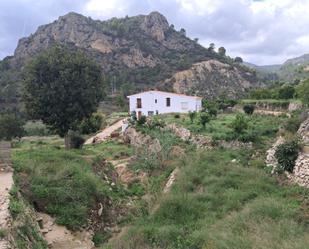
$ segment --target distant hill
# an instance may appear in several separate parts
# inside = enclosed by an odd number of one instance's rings
[[[26,62],[55,44],[64,45],[72,49],[83,51],[101,65],[108,93],[112,89],[120,89],[123,84],[130,84],[136,91],[147,88],[155,88],[160,87],[164,90],[195,93],[205,97],[212,98],[223,92],[227,92],[232,98],[241,95],[249,88],[260,85],[253,71],[245,66],[234,63],[232,59],[226,56],[220,56],[215,51],[210,51],[186,36],[185,30],[176,31],[163,15],[157,12],[153,12],[148,15],[143,15],[121,18],[113,18],[106,21],[94,20],[76,13],[70,13],[49,24],[40,26],[34,34],[19,40],[14,56],[5,58],[0,64],[0,105],[9,105],[18,103],[20,95],[20,74]],[[195,76],[182,79],[182,81],[191,81],[194,77],[194,83],[180,87],[174,86],[175,82],[179,85],[175,77],[180,72],[188,70],[192,72]],[[196,62],[204,65],[200,70],[196,68]],[[179,75],[187,75],[185,72]],[[208,86],[212,89],[209,92]]]
[[[301,80],[304,79],[309,78],[309,54],[306,54],[299,57],[293,58],[288,60],[282,64],[272,65],[258,66],[251,63],[245,63],[245,65],[257,71],[259,77],[263,79],[270,80],[281,80],[289,82],[292,82],[297,79]]]

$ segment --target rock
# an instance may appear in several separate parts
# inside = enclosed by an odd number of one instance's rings
[[[237,68],[231,67],[231,65],[224,63],[212,59],[210,60],[199,62],[192,65],[192,67],[186,70],[175,73],[171,78],[165,81],[165,85],[171,85],[174,91],[178,93],[187,93],[188,89],[195,89],[202,96],[208,97],[216,96],[220,94],[220,92],[226,92],[228,97],[233,98],[236,96],[243,95],[245,94],[246,90],[252,86],[252,81],[255,77],[252,73],[248,74],[244,74],[239,70]],[[221,82],[218,85],[218,79]]]
[[[278,146],[284,143],[285,141],[283,137],[279,136],[273,145],[269,150],[267,150],[266,154],[266,158],[265,162],[268,167],[273,167],[273,172],[277,165],[278,163],[276,158],[275,155],[276,150]]]
[[[288,111],[290,112],[298,110],[299,110],[304,106],[300,103],[296,103],[292,102],[290,104],[289,102]]]
[[[118,132],[112,132],[110,136],[111,138],[115,138],[120,136],[120,133]]]
[[[102,203],[99,203],[100,209],[99,207],[98,213],[99,217],[101,217],[103,212],[103,207]]]
[[[142,30],[143,30],[152,37],[159,42],[162,42],[165,38],[165,32],[169,29],[169,25],[166,19],[163,15],[158,12],[151,12],[149,15],[145,16],[141,26]]]
[[[184,156],[185,154],[185,149],[179,146],[173,146],[171,149],[170,154],[172,157],[176,157],[179,158]]]
[[[238,161],[236,159],[232,159],[231,161],[232,163],[236,163]]]
[[[46,228],[42,229],[41,228],[41,232],[42,234],[46,234],[50,231]]]
[[[130,127],[126,129],[123,135],[124,142],[129,143],[133,146],[135,147],[148,149],[151,152],[157,152],[161,151],[161,147],[160,143],[158,139],[152,139],[150,136],[137,132],[135,128],[131,127]]]

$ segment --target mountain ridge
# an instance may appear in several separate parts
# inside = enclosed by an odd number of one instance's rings
[[[21,80],[21,72],[25,64],[37,55],[54,45],[63,45],[75,50],[79,50],[85,53],[100,65],[107,85],[116,84],[118,89],[124,84],[129,83],[136,91],[148,88],[159,88],[163,90],[172,91],[176,89],[172,80],[176,73],[187,70],[193,70],[195,74],[194,79],[194,84],[190,89],[178,88],[183,93],[195,91],[207,98],[213,98],[223,92],[231,92],[230,96],[235,97],[242,94],[249,88],[260,84],[253,71],[246,67],[237,63],[227,56],[221,56],[217,53],[200,45],[186,36],[184,28],[178,31],[167,20],[163,15],[156,11],[149,14],[122,18],[113,18],[105,21],[97,20],[72,12],[60,17],[51,23],[39,26],[35,33],[20,39],[14,53],[14,56],[5,58],[1,63],[0,85],[5,89],[10,88],[10,91],[0,92],[0,104],[5,95],[14,95],[13,101],[17,102],[20,94],[19,88]],[[194,71],[194,64],[210,61],[215,60],[219,62],[214,68],[206,67],[202,70]],[[214,90],[210,92],[204,89],[211,85]],[[225,81],[223,90],[220,84]],[[229,80],[232,84],[226,84]],[[242,84],[247,81],[250,84]],[[13,74],[15,79],[11,80]],[[188,78],[183,80],[192,80]]]

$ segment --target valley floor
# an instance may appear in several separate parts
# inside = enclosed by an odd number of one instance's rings
[[[284,176],[272,176],[264,163],[266,150],[270,147],[276,136],[280,126],[288,117],[253,115],[246,135],[240,139],[253,139],[253,145],[249,147],[226,149],[214,145],[213,148],[199,148],[181,139],[165,128],[163,123],[176,123],[189,129],[193,133],[211,137],[214,141],[220,139],[235,139],[231,129],[231,123],[236,114],[221,114],[215,119],[211,120],[204,130],[197,121],[191,122],[187,116],[176,117],[172,115],[164,116],[156,123],[135,126],[139,141],[143,146],[136,147],[131,141],[124,141],[120,138],[113,138],[99,144],[86,145],[83,149],[67,151],[63,149],[63,141],[57,137],[39,137],[26,138],[14,145],[13,160],[16,187],[27,203],[38,211],[46,213],[54,217],[56,223],[66,226],[70,230],[90,230],[93,234],[93,240],[97,248],[124,249],[134,248],[191,249],[307,249],[309,244],[309,189],[290,184]],[[46,248],[44,243],[39,243],[36,248]],[[164,191],[167,181],[169,186]]]

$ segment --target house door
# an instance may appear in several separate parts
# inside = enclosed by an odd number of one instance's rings
[[[140,119],[141,115],[142,117],[142,112],[140,111],[138,111],[137,114],[137,119]]]

